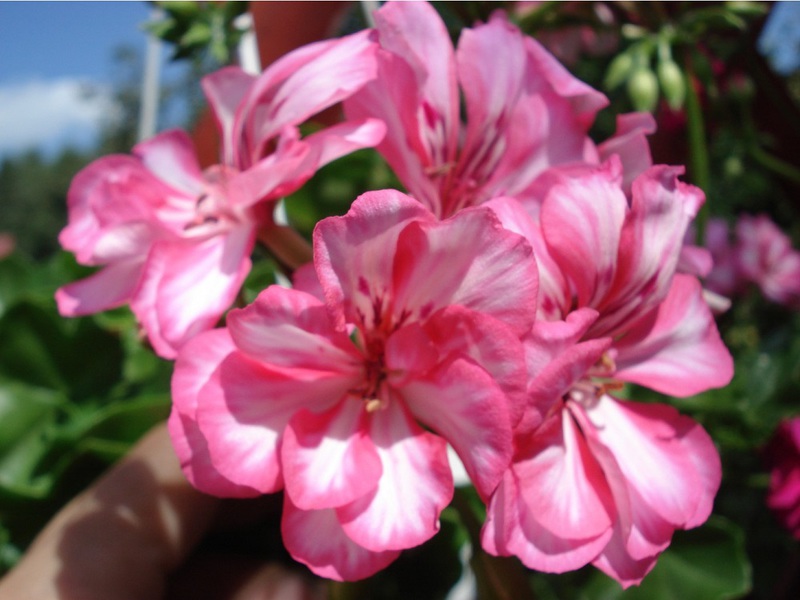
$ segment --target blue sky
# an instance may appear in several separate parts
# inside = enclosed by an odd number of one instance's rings
[[[111,111],[108,94],[115,79],[114,73],[113,50],[120,45],[130,45],[145,54],[146,36],[140,26],[150,18],[152,7],[144,2],[0,2],[0,151],[0,157],[12,155],[32,147],[51,152],[67,144],[85,146],[94,140],[100,119]],[[181,68],[165,66],[168,52],[165,48],[163,78],[176,76]],[[84,94],[87,84],[92,86],[99,92],[87,100]]]

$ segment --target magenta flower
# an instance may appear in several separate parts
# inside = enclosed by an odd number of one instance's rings
[[[529,568],[562,573],[592,563],[625,586],[640,582],[655,563],[658,554],[667,547],[675,529],[696,527],[708,517],[720,479],[720,460],[710,439],[701,427],[669,406],[621,401],[611,395],[629,381],[675,396],[687,396],[728,383],[732,376],[732,359],[722,343],[697,279],[676,272],[686,228],[704,199],[700,190],[677,181],[678,169],[655,166],[633,181],[631,203],[626,198],[618,160],[602,167],[563,170],[544,199],[538,220],[531,219],[517,202],[496,199],[490,203],[506,226],[525,235],[533,245],[540,271],[540,318],[524,341],[528,361],[530,405],[515,432],[514,462],[491,499],[482,540],[486,550],[498,555],[517,555]]]
[[[644,134],[654,132],[654,121],[649,114],[622,115],[617,136],[599,147],[586,135],[597,111],[608,103],[605,96],[571,76],[539,43],[525,36],[498,11],[488,23],[464,29],[455,50],[444,24],[432,6],[421,2],[391,2],[374,13],[381,46],[378,76],[345,102],[346,113],[353,117],[378,117],[387,124],[387,135],[377,147],[410,193],[442,218],[497,196],[512,196],[519,199],[538,198],[537,178],[551,166],[579,162],[597,163],[614,152],[623,157],[629,179],[650,165],[650,153]],[[459,118],[462,93],[466,112],[465,124]]]
[[[173,359],[179,347],[196,333],[213,327],[235,298],[251,266],[250,257],[259,227],[270,223],[270,202],[297,189],[323,164],[347,152],[376,143],[384,132],[379,121],[347,122],[301,139],[296,127],[308,117],[347,96],[375,74],[375,45],[366,32],[301,48],[275,63],[259,77],[247,75],[237,68],[227,68],[205,78],[203,85],[222,132],[222,164],[201,171],[187,135],[180,131],[168,131],[136,146],[131,156],[112,155],[93,162],[75,177],[68,193],[69,222],[59,237],[62,247],[75,253],[80,264],[103,267],[90,277],[60,288],[55,296],[61,313],[66,316],[85,315],[129,303],[158,355]]]
[[[198,489],[220,496],[248,496],[286,490],[282,529],[288,552],[322,576],[347,580],[363,578],[388,565],[402,550],[425,542],[437,531],[439,514],[452,498],[453,482],[447,459],[447,443],[456,450],[479,493],[487,499],[502,477],[512,457],[512,428],[522,417],[525,382],[524,352],[519,337],[531,329],[536,307],[537,271],[530,247],[523,238],[504,229],[490,209],[472,208],[442,222],[416,201],[397,191],[370,192],[357,199],[346,216],[321,221],[314,232],[314,262],[318,279],[305,287],[319,294],[273,286],[263,291],[251,306],[229,312],[226,328],[198,335],[183,348],[176,363],[170,431],[186,475]]]
[[[781,423],[767,446],[765,456],[767,464],[770,469],[770,483],[766,501],[781,523],[791,534],[795,538],[800,540],[800,417],[794,417]]]

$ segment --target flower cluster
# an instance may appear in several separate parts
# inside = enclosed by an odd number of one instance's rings
[[[645,135],[654,129],[650,115],[622,115],[615,137],[596,145],[587,133],[606,98],[568,73],[539,43],[521,34],[502,13],[463,32],[455,49],[439,16],[427,3],[389,3],[375,13],[376,30],[300,48],[255,77],[231,67],[205,78],[204,88],[219,123],[223,143],[221,164],[200,172],[185,134],[171,131],[135,147],[133,155],[101,158],[76,177],[69,195],[70,222],[60,239],[84,264],[103,266],[93,277],[63,287],[56,298],[64,315],[86,314],[128,302],[157,353],[175,359],[169,429],[185,475],[199,490],[223,497],[247,497],[283,491],[282,537],[291,555],[322,576],[346,581],[367,577],[433,536],[455,489],[447,449],[455,450],[487,511],[481,542],[488,553],[517,556],[530,568],[559,573],[592,563],[626,586],[642,581],[677,529],[693,528],[707,520],[721,478],[717,449],[701,426],[668,405],[635,403],[618,397],[626,381],[682,398],[729,382],[733,367],[696,278],[683,270],[684,237],[705,197],[699,189],[680,181],[681,168],[652,164]],[[248,271],[254,243],[270,235],[273,202],[301,186],[320,166],[357,148],[376,146],[408,191],[365,191],[345,215],[319,221],[313,235],[313,261],[296,271],[293,288],[269,286],[252,304],[226,312],[225,327],[214,327],[231,305]],[[347,121],[301,138],[297,127],[312,114],[342,100]]]
[[[800,539],[800,416],[783,421],[778,427],[765,449],[765,461],[770,471],[770,482],[766,502],[781,523],[796,539]]]

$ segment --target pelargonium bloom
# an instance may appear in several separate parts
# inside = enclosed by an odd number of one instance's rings
[[[780,424],[766,448],[765,457],[767,465],[770,470],[770,483],[766,503],[783,525],[796,539],[800,540],[800,416],[785,420]]]
[[[375,120],[343,123],[300,140],[297,126],[313,114],[341,100],[375,75],[375,46],[368,31],[344,38],[315,44],[291,52],[256,78],[232,67],[206,77],[202,83],[221,130],[223,162],[203,171],[199,166],[188,135],[178,130],[168,131],[135,146],[132,155],[112,155],[95,160],[75,177],[68,193],[69,222],[60,235],[61,246],[75,253],[80,264],[103,267],[92,276],[59,289],[56,296],[60,312],[66,316],[85,315],[129,303],[158,355],[173,359],[179,347],[199,331],[213,327],[235,298],[250,267],[250,257],[259,227],[271,221],[270,202],[297,189],[323,164],[354,149],[375,144],[383,134],[383,125]]]
[[[387,135],[377,147],[410,193],[442,218],[461,209],[503,194],[521,199],[538,197],[537,178],[551,166],[573,163],[596,163],[614,153],[623,157],[629,179],[651,164],[645,134],[654,132],[654,119],[647,113],[620,116],[616,137],[597,147],[586,134],[598,110],[608,103],[604,95],[575,78],[535,40],[525,36],[498,11],[488,23],[462,30],[456,50],[440,17],[429,4],[422,2],[390,2],[374,13],[380,44],[378,76],[345,102],[346,113],[352,117],[378,117],[387,124]],[[462,94],[465,108],[465,123],[460,118]]]
[[[565,572],[592,563],[626,586],[640,582],[669,543],[675,529],[696,527],[708,517],[720,479],[720,463],[714,445],[702,427],[668,406],[621,401],[612,395],[628,381],[671,395],[686,396],[727,384],[732,376],[732,359],[722,343],[696,277],[676,272],[686,228],[704,199],[701,191],[678,181],[679,169],[655,166],[633,181],[630,205],[625,195],[618,160],[601,167],[564,170],[545,197],[538,219],[531,219],[517,202],[497,199],[489,203],[506,225],[531,240],[540,270],[540,319],[525,339],[529,376],[529,407],[515,431],[515,458],[490,503],[482,540],[486,550],[500,555],[516,554],[529,567],[550,572]]]
[[[736,223],[737,250],[736,254],[738,267],[743,277],[757,285],[766,298],[774,302],[796,308],[800,308],[800,252],[794,249],[790,238],[766,215],[751,216],[743,214]]]
[[[537,268],[527,241],[502,227],[492,211],[478,206],[441,222],[417,201],[394,190],[361,195],[345,216],[322,220],[314,231],[314,264],[318,281],[298,288],[267,287],[250,306],[229,312],[226,327],[198,335],[182,349],[175,366],[170,432],[186,476],[201,490],[220,496],[249,496],[285,490],[282,533],[288,552],[323,577],[350,580],[368,576],[393,561],[401,550],[423,543],[437,531],[439,515],[453,495],[453,481],[447,457],[447,443],[456,450],[478,492],[487,499],[502,477],[512,456],[512,428],[522,416],[526,375],[521,336],[532,328],[537,292]]]

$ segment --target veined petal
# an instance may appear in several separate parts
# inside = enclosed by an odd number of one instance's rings
[[[366,193],[356,199],[345,216],[323,219],[314,230],[314,260],[327,303],[336,321],[337,327],[343,327],[345,322],[365,324],[370,327],[380,321],[392,295],[391,281],[397,238],[404,225],[414,220],[433,221],[433,215],[418,202],[404,194],[391,189]]]
[[[487,201],[482,205],[492,210],[499,219],[504,228],[523,236],[531,244],[538,269],[538,319],[559,320],[566,316],[572,300],[569,296],[569,287],[560,268],[550,254],[539,223],[531,215],[523,204],[513,198],[500,197]]]
[[[683,242],[688,225],[705,199],[699,188],[684,184],[676,178],[683,170],[659,165],[650,169],[633,182],[633,197],[631,209],[621,234],[619,260],[613,292],[601,309],[603,316],[593,331],[597,336],[619,331],[620,325],[629,323],[656,306],[667,295],[683,246]]]
[[[530,245],[521,237],[503,228],[492,211],[479,207],[462,211],[446,221],[428,223],[420,222],[409,224],[398,237],[394,266],[395,314],[407,313],[419,318],[447,305],[459,305],[500,319],[518,334],[524,334],[531,326],[535,317],[538,288],[538,272]]]
[[[272,64],[255,81],[243,100],[241,108],[241,128],[234,131],[235,135],[241,131],[253,161],[262,155],[266,142],[273,138],[287,125],[299,125],[311,116],[349,96],[374,77],[377,69],[375,55],[378,49],[373,32],[363,31],[345,37],[313,43],[293,51]],[[250,164],[241,164],[239,168],[248,168]]]
[[[260,294],[252,304],[242,309],[233,310],[228,316],[227,325],[239,349],[251,357],[267,365],[335,372],[357,376],[362,372],[362,361],[345,331],[335,329],[324,304],[315,297],[303,292],[278,286],[270,286]]]
[[[401,57],[411,68],[418,83],[420,116],[428,120],[429,126],[428,144],[455,150],[459,130],[458,93],[456,78],[456,65],[453,46],[445,25],[434,8],[427,3],[389,3],[374,13],[381,47]]]
[[[221,133],[222,159],[224,165],[233,166],[239,165],[238,142],[234,136],[237,112],[241,105],[244,98],[256,79],[253,75],[247,73],[238,66],[229,66],[218,70],[202,78],[201,83],[202,88],[215,117]]]
[[[711,388],[721,387],[729,383],[733,375],[733,362],[730,354],[722,342],[713,317],[702,295],[702,288],[694,277],[676,274],[668,294],[657,310],[655,321],[643,337],[637,329],[632,330],[615,345],[617,352],[615,377],[646,386],[666,394],[682,397],[690,396]]]
[[[254,243],[254,231],[248,227],[241,227],[224,235],[215,236],[198,243],[191,240],[157,243],[149,255],[142,278],[142,283],[131,303],[131,308],[148,334],[149,339],[157,353],[166,358],[174,358],[179,347],[195,334],[213,327],[225,311],[233,302],[251,266],[249,255]]]
[[[325,509],[305,511],[294,506],[288,496],[285,496],[281,526],[285,546],[294,559],[307,565],[313,572],[322,577],[339,581],[354,581],[368,577],[388,566],[399,556],[400,552],[393,550],[376,552],[368,550],[352,541],[344,532],[334,509]]]
[[[397,391],[402,396],[413,415],[446,439],[453,447],[461,459],[476,488],[484,498],[488,498],[501,479],[511,460],[512,448],[511,424],[508,403],[504,393],[486,370],[471,361],[463,359],[453,359],[438,365],[424,376],[399,387]]]
[[[513,469],[519,480],[520,491],[526,510],[522,522],[533,520],[556,537],[566,540],[589,540],[610,532],[616,515],[611,494],[603,473],[570,415],[562,409],[557,411],[533,434],[518,438],[519,443],[514,460]]]
[[[590,443],[599,443],[611,452],[624,478],[624,482],[616,482],[611,478],[612,487],[621,483],[636,491],[638,498],[631,498],[631,502],[640,499],[633,511],[635,519],[642,518],[644,509],[676,527],[682,527],[694,517],[707,492],[703,480],[680,437],[686,434],[685,426],[676,410],[666,405],[622,402],[605,395],[579,411],[573,404],[572,411],[578,419]],[[595,453],[602,465],[604,457]]]
[[[420,110],[421,95],[420,84],[408,63],[401,57],[382,50],[378,54],[379,76],[343,102],[345,113],[349,119],[378,118],[386,125],[386,135],[376,148],[384,157],[398,178],[405,186],[411,195],[437,215],[442,214],[438,186],[430,173],[450,161],[454,160],[456,147],[428,147],[428,141],[436,137],[428,129],[444,125],[442,120],[425,118],[424,109]]]
[[[572,539],[560,538],[540,525],[536,520],[531,518],[530,511],[522,499],[519,488],[520,484],[512,468],[510,469],[494,493],[487,509],[487,517],[482,532],[482,546],[489,553],[502,556],[515,555],[529,568],[547,572],[560,573],[580,568],[592,560],[606,545],[611,534],[609,530],[594,538]]]
[[[369,438],[366,429],[366,412],[360,399],[347,398],[325,413],[317,415],[307,410],[296,413],[287,426],[281,447],[282,462],[286,491],[294,505],[305,510],[339,507],[353,501],[375,489],[382,472],[381,461],[373,443]]]
[[[620,187],[621,175],[618,161],[612,160],[605,166],[590,170],[586,169],[581,176],[563,176],[550,190],[541,208],[541,226],[551,255],[561,267],[575,289],[579,307],[590,306],[596,309],[610,290],[616,274],[620,235],[627,210],[627,201]]]
[[[216,329],[197,336],[191,340],[177,358],[172,380],[172,408],[168,423],[171,440],[184,473],[193,486],[205,493],[223,497],[248,497],[258,495],[258,491],[252,488],[235,484],[220,474],[214,466],[209,453],[206,439],[200,430],[197,420],[197,405],[200,391],[207,383],[221,362],[230,354],[235,351],[235,347],[226,329]]]
[[[372,412],[369,417],[369,435],[380,458],[382,473],[374,492],[336,509],[337,514],[345,532],[357,544],[373,551],[399,550],[416,546],[430,539],[439,529],[439,516],[452,498],[454,487],[447,456],[446,440],[423,430],[414,423],[403,406],[394,398],[389,398],[386,407]]]

